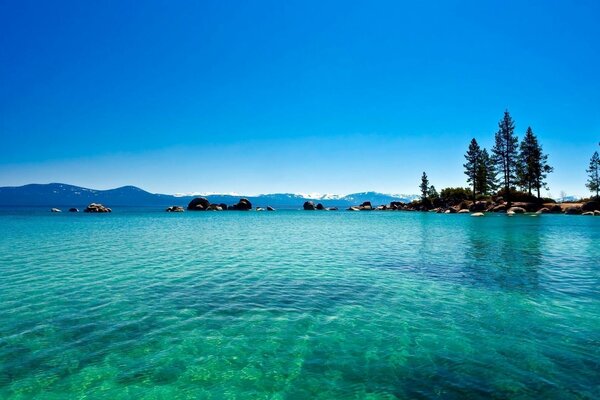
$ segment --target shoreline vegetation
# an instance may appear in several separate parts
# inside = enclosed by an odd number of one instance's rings
[[[559,214],[600,216],[600,156],[597,150],[593,155],[587,170],[588,178],[586,186],[595,196],[575,202],[565,202],[557,203],[554,199],[541,197],[541,189],[550,190],[545,179],[554,169],[548,162],[548,158],[532,128],[528,127],[520,143],[515,132],[515,124],[509,112],[505,110],[503,118],[499,121],[494,144],[491,151],[480,147],[476,139],[472,138],[465,155],[464,173],[467,177],[466,181],[469,187],[444,188],[439,192],[430,183],[426,172],[422,173],[420,186],[421,198],[408,203],[393,201],[388,204],[373,206],[371,201],[365,201],[358,205],[348,207],[347,211],[418,211],[451,214],[459,214],[470,213],[474,216],[482,216],[489,212],[504,213],[511,215],[529,213],[543,214],[548,213]],[[222,203],[214,204],[204,197],[196,197],[190,201],[187,207],[187,211],[224,211],[228,210],[245,211],[276,211],[270,206],[254,208],[248,198],[241,198],[236,204],[230,205]],[[301,208],[307,211],[337,211],[339,207],[326,207],[321,203],[306,201]],[[90,213],[111,213],[111,209],[100,204],[92,203],[83,211]],[[184,206],[174,205],[167,208],[166,212],[185,212]],[[52,208],[51,212],[62,212],[57,208]],[[78,212],[79,210],[71,208],[69,212]],[[565,195],[561,193],[563,200]]]

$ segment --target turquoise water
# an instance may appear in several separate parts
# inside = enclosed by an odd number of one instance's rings
[[[306,212],[298,211],[167,214],[159,211],[118,211],[108,215],[96,215],[4,210],[0,212],[0,398],[87,399],[251,399],[536,398],[595,398],[600,388],[600,218],[562,215],[523,216],[489,215],[485,217],[399,212]]]

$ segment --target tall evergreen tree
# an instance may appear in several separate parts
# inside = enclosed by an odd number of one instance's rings
[[[431,185],[428,190],[428,197],[432,199],[439,197],[439,194],[436,189],[434,185]]]
[[[552,167],[548,165],[547,161],[548,157],[543,151],[542,147],[539,143],[537,138],[529,126],[519,148],[519,159],[517,167],[517,174],[519,186],[528,191],[529,195],[532,195],[532,190],[536,189],[538,199],[541,197],[540,192],[541,188],[547,188],[547,184],[545,181],[547,174],[553,171]]]
[[[490,157],[487,149],[483,149],[480,153],[480,160],[478,164],[478,167],[476,183],[476,189],[478,193],[482,194],[487,195],[491,193],[496,190],[496,180],[497,172],[493,161]]]
[[[470,143],[469,147],[465,155],[466,163],[462,165],[465,169],[464,173],[467,175],[467,182],[472,185],[472,194],[474,200],[476,196],[477,184],[477,178],[480,171],[481,153],[481,149],[477,142],[475,138],[473,138]]]
[[[422,175],[420,187],[422,200],[426,200],[428,196],[429,188],[429,181],[426,173],[424,171]]]
[[[599,198],[600,184],[600,156],[597,150],[593,155],[590,161],[589,167],[586,171],[588,174],[588,180],[586,185],[590,191],[596,193],[596,198]]]
[[[518,156],[517,150],[518,148],[518,139],[514,133],[515,125],[508,111],[505,111],[504,116],[499,122],[499,129],[495,136],[495,144],[492,150],[494,163],[500,173],[499,186],[504,188],[507,204],[509,207],[511,204],[510,191],[516,180],[516,172]]]

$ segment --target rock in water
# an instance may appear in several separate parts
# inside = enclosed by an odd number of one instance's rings
[[[210,205],[210,203],[207,198],[201,197],[197,197],[192,200],[188,205],[187,209],[191,211],[203,211],[207,210]]]
[[[594,212],[592,211],[587,211],[585,212],[584,212],[580,215],[587,216],[594,216]]]
[[[485,214],[482,212],[477,212],[472,214],[471,215],[471,216],[476,217],[483,217]]]
[[[228,208],[228,209],[242,211],[247,211],[252,209],[252,205],[250,201],[249,200],[245,198],[241,198],[238,203]]]
[[[318,203],[316,206],[316,210],[325,210],[325,208],[322,203]]]
[[[550,210],[548,208],[544,207],[542,208],[537,211],[536,210],[536,214],[543,214],[550,213]]]
[[[63,211],[57,208],[53,208],[52,207],[51,212],[55,213],[59,213]]]
[[[460,214],[464,214],[469,213],[471,212],[467,209],[462,209],[457,212]]]
[[[109,213],[113,211],[110,208],[106,207],[101,204],[93,203],[89,204],[84,211],[84,212],[91,213]]]
[[[364,201],[358,208],[361,210],[371,210],[373,209],[372,205],[370,201]]]
[[[585,202],[581,207],[582,211],[588,212],[591,211],[600,210],[600,202],[596,201],[587,201],[589,202]]]
[[[508,213],[512,212],[514,214],[522,214],[526,212],[526,209],[521,207],[517,207],[517,206],[515,207],[511,207],[508,212]]]
[[[303,205],[303,209],[306,210],[315,210],[316,208],[313,202],[311,201],[306,201]]]
[[[164,211],[169,212],[184,212],[184,208],[180,206],[170,206]]]
[[[71,208],[70,207],[69,212],[79,212],[79,209],[75,208]]]
[[[267,206],[267,211],[275,211],[275,209],[273,207],[269,206]]]
[[[577,206],[569,206],[571,207],[567,207],[564,212],[568,215],[577,215],[582,213],[582,208]]]

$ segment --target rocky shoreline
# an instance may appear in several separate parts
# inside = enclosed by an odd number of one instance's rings
[[[346,211],[392,211],[425,212],[445,214],[470,214],[474,216],[483,216],[487,213],[503,213],[510,215],[530,213],[535,214],[560,214],[571,215],[600,216],[600,201],[590,201],[577,203],[514,202],[509,206],[503,199],[499,198],[494,201],[488,200],[472,201],[464,200],[456,204],[446,205],[435,207],[429,207],[418,201],[407,203],[395,201],[385,205],[373,206],[371,202],[366,201],[356,206],[349,207]],[[205,197],[198,197],[191,200],[186,209],[181,206],[172,206],[165,208],[166,212],[200,211],[276,211],[270,206],[253,208],[251,203],[247,198],[242,198],[234,205],[218,204],[212,204]],[[324,207],[322,203],[315,204],[311,201],[306,201],[301,208],[306,211],[338,211],[338,207]],[[91,203],[83,211],[87,213],[112,213],[111,209],[101,204]],[[49,211],[60,214],[61,209],[53,208]],[[68,212],[80,212],[75,208],[71,208]]]

